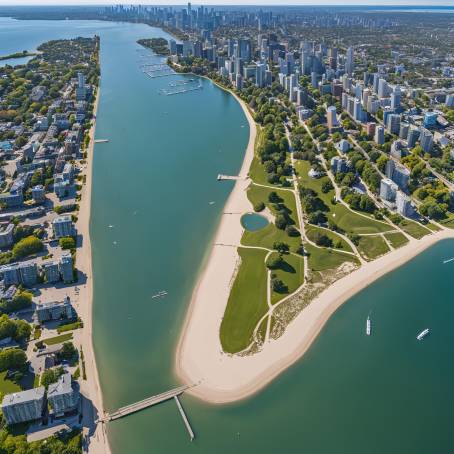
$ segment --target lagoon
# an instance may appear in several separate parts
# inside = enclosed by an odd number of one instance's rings
[[[95,146],[91,228],[94,282],[94,341],[106,409],[110,410],[175,386],[173,366],[175,348],[191,293],[209,248],[219,217],[232,185],[230,181],[217,182],[217,174],[237,174],[248,139],[247,121],[235,99],[204,79],[201,91],[172,96],[159,95],[158,90],[167,86],[171,78],[151,79],[141,72],[137,39],[167,34],[144,25],[91,21],[15,21],[0,17],[0,55],[35,47],[45,40],[97,34],[101,35],[101,95],[96,136],[110,141]],[[185,395],[181,399],[198,438],[191,443],[175,405],[172,401],[108,424],[108,431],[113,453],[158,454],[195,452],[203,454],[300,452],[304,454],[359,453],[450,452],[454,444],[451,417],[454,406],[454,366],[450,360],[454,352],[452,288],[450,277],[454,271],[454,262],[443,264],[443,260],[454,257],[454,240],[445,240],[352,298],[336,312],[304,358],[275,380],[268,388],[246,401],[226,406],[210,406]],[[425,327],[431,328],[431,336],[419,343],[414,336]],[[365,336],[365,320],[370,313],[374,329],[371,338]],[[166,298],[151,299],[160,289],[169,291]]]
[[[249,213],[241,216],[241,223],[244,229],[250,231],[256,231],[261,229],[267,226],[269,222],[264,216],[254,213]]]

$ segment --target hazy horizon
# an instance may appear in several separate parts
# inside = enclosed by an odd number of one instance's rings
[[[201,0],[191,3],[195,6],[199,5],[210,6],[223,6],[227,5],[238,6],[252,5],[263,6],[398,6],[415,6],[419,7],[424,6],[430,7],[437,6],[454,6],[454,0],[439,0],[430,2],[429,0],[349,0],[342,1],[330,0],[309,1],[293,0],[285,0],[283,3],[275,0]],[[13,0],[0,0],[0,6],[81,6],[92,5],[135,4],[163,6],[167,5],[171,6],[182,5],[188,3],[180,0],[150,1],[130,0],[120,1],[116,0],[112,1],[94,0]]]

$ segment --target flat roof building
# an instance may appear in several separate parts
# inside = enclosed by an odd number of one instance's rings
[[[42,386],[29,390],[5,395],[2,402],[2,413],[8,425],[41,419],[45,400],[45,388]]]

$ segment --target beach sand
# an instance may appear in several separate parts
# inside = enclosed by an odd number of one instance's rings
[[[83,329],[74,332],[74,342],[75,346],[83,349],[86,372],[86,381],[81,377],[79,381],[81,385],[81,392],[84,397],[83,404],[83,416],[84,436],[88,441],[83,451],[98,454],[109,454],[110,450],[104,423],[96,424],[96,420],[103,415],[103,406],[102,395],[93,347],[92,330],[93,292],[91,247],[89,230],[91,209],[92,179],[94,144],[94,139],[96,123],[96,118],[90,132],[90,142],[87,155],[86,182],[82,189],[82,194],[76,227],[78,234],[83,237],[82,245],[77,251],[76,265],[80,275],[82,274],[86,280],[84,284],[79,285],[79,294],[78,298],[80,302],[77,308],[79,315],[84,323]],[[98,87],[94,110],[94,114],[96,117],[100,96],[100,91]]]
[[[245,194],[249,180],[238,180],[225,206],[209,258],[201,273],[192,297],[177,349],[175,360],[175,370],[178,377],[185,383],[198,385],[186,391],[210,403],[228,403],[249,397],[264,387],[279,374],[298,360],[306,352],[329,318],[344,302],[379,278],[400,266],[440,240],[454,237],[454,230],[445,230],[428,235],[419,240],[413,239],[406,245],[362,267],[336,282],[325,290],[289,324],[280,339],[268,341],[258,353],[248,356],[229,355],[222,351],[219,335],[220,326],[227,303],[234,274],[239,259],[236,247],[219,245],[239,245],[243,231],[240,222],[241,215],[253,209]],[[246,106],[240,101],[250,125],[250,138],[240,175],[246,176],[253,157],[256,126]]]

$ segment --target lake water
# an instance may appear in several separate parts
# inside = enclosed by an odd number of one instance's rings
[[[151,79],[141,72],[137,38],[166,35],[161,31],[140,25],[93,22],[14,21],[0,17],[0,54],[35,48],[40,43],[50,39],[100,34],[102,83],[96,136],[109,139],[110,143],[96,145],[91,228],[94,278],[94,341],[106,407],[110,410],[177,385],[173,372],[174,351],[187,305],[232,183],[216,181],[218,173],[233,174],[239,170],[248,137],[247,121],[234,99],[204,79],[202,91],[167,97],[156,92],[176,78]],[[453,293],[450,277],[454,272],[454,262],[445,264],[441,261],[454,256],[454,242],[445,240],[351,299],[336,312],[305,357],[258,395],[234,405],[211,406],[185,395],[181,399],[198,438],[191,443],[175,404],[171,401],[109,424],[108,429],[113,453],[156,454],[195,452],[199,454],[301,453],[308,454],[347,453],[444,453],[453,451],[454,366]],[[432,334],[422,342],[415,341],[416,334],[428,326]],[[370,313],[374,333],[368,338],[365,334],[365,320]],[[167,298],[150,298],[161,290],[168,290]]]
[[[256,231],[261,229],[267,226],[269,222],[268,221],[264,216],[257,214],[253,213],[249,213],[244,215],[241,217],[241,223],[244,228],[249,231]]]

